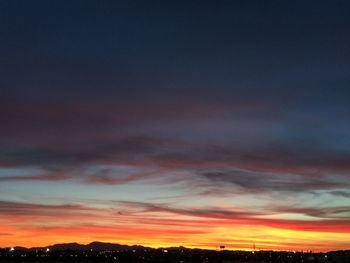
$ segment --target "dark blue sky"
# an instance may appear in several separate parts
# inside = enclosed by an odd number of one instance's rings
[[[97,98],[116,97],[159,96],[176,94],[180,96],[197,95],[245,100],[258,99],[276,102],[282,100],[294,104],[311,105],[346,103],[344,97],[349,79],[348,75],[349,53],[349,18],[347,1],[291,1],[221,1],[217,3],[210,1],[155,1],[151,3],[143,1],[59,1],[52,2],[44,1],[27,2],[23,1],[2,1],[1,6],[1,40],[2,73],[7,77],[2,77],[2,92],[4,96],[38,99],[63,100],[90,97]]]

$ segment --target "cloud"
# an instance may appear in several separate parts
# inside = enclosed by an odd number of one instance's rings
[[[0,182],[11,181],[59,181],[68,180],[72,178],[71,176],[63,175],[36,175],[32,176],[1,176],[0,178]]]
[[[107,168],[107,169],[94,174],[83,179],[84,182],[90,184],[100,184],[113,185],[131,183],[131,182],[143,180],[148,179],[152,177],[157,176],[157,173],[151,171],[149,172],[141,172],[129,174],[130,175],[117,174],[112,170]]]
[[[94,209],[80,205],[73,204],[55,205],[34,204],[30,203],[24,203],[5,201],[0,201],[0,214],[5,215],[17,215],[36,216],[40,216],[51,215],[49,216],[65,215],[83,212],[96,211],[96,209]]]
[[[145,100],[147,99],[137,100],[136,98],[128,101],[121,99],[117,104],[115,100],[111,101],[106,100],[100,101],[86,99],[72,102],[60,103],[55,102],[51,103],[11,98],[0,98],[0,123],[6,123],[0,133],[1,137],[0,142],[11,142],[15,144],[57,145],[63,144],[67,146],[76,142],[106,138],[111,136],[116,137],[124,137],[132,132],[136,127],[144,131],[144,126],[153,123],[190,120],[195,119],[202,116],[215,115],[226,113],[236,113],[250,111],[262,106],[254,102],[225,101],[213,99],[201,98],[197,96],[190,97],[182,98],[181,101],[176,101],[172,98],[163,99],[155,104],[153,99]]]
[[[168,204],[154,204],[138,202],[119,201],[117,203],[127,207],[139,209],[133,212],[143,214],[146,220],[148,213],[161,213],[172,214],[197,218],[206,218],[204,225],[222,226],[245,225],[260,225],[276,228],[300,231],[331,232],[350,232],[346,230],[350,225],[349,218],[340,213],[349,213],[349,207],[342,207],[338,208],[328,207],[318,209],[308,208],[298,208],[280,207],[276,208],[272,207],[263,209],[261,212],[224,209],[206,207],[202,208],[193,208],[195,207],[183,208],[175,207]],[[303,220],[279,219],[268,217],[272,215],[274,216],[285,213],[305,214],[319,218],[316,220]],[[161,224],[174,224],[173,219],[159,219]],[[158,219],[150,219],[156,224]]]
[[[251,145],[248,141],[246,146],[229,144],[224,145],[203,143],[200,145],[190,145],[181,151],[175,151],[162,154],[155,154],[154,161],[159,162],[160,165],[177,167],[186,166],[191,168],[212,167],[218,166],[233,167],[264,172],[273,172],[312,175],[326,174],[330,172],[345,173],[350,170],[349,159],[350,161],[350,154],[345,151],[340,151],[315,146],[311,149],[306,145],[297,141],[291,140],[287,141],[282,145]]]
[[[157,138],[146,136],[129,136],[124,138],[93,141],[88,145],[72,145],[67,148],[65,146],[51,149],[39,147],[2,147],[0,151],[1,163],[2,167],[33,166],[38,166],[46,171],[45,175],[31,176],[8,176],[0,178],[3,181],[57,181],[73,179],[83,183],[94,184],[126,184],[135,181],[157,178],[164,178],[153,183],[173,183],[177,181],[166,175],[171,174],[179,180],[187,181],[189,186],[195,187],[203,187],[203,179],[212,183],[212,185],[207,183],[207,191],[201,192],[213,193],[215,187],[223,187],[227,184],[236,185],[236,190],[243,189],[249,192],[276,191],[297,192],[321,190],[337,190],[349,187],[347,170],[349,169],[345,163],[347,156],[337,153],[317,151],[311,159],[301,152],[300,156],[287,148],[283,150],[278,150],[273,154],[273,149],[267,150],[256,149],[256,154],[247,154],[247,150],[240,147],[216,145],[200,144],[173,139]],[[133,167],[139,171],[131,173],[116,173],[111,167],[121,165]],[[106,167],[87,175],[85,171],[97,165]],[[176,175],[183,172],[188,173],[187,177]]]
[[[149,213],[158,212],[164,212],[168,213],[184,215],[200,217],[204,217],[222,219],[238,219],[256,216],[260,216],[265,214],[262,211],[261,213],[253,212],[243,211],[212,208],[199,208],[197,209],[192,207],[190,208],[183,208],[173,207],[169,205],[165,204],[157,204],[137,202],[123,201],[116,202],[123,205],[138,208],[143,212]]]
[[[324,218],[333,219],[331,218],[340,219],[349,219],[350,215],[350,206],[344,206],[340,207],[324,207],[314,208],[292,207],[288,207],[278,208],[274,209],[280,213],[287,213],[302,214],[314,217],[320,218]]]
[[[326,192],[329,194],[339,197],[350,198],[350,192],[348,191],[333,190],[333,191]]]
[[[71,180],[87,184],[126,184],[136,181],[144,181],[150,180],[154,183],[173,183],[177,180],[187,181],[189,186],[202,188],[204,179],[212,183],[213,187],[207,184],[208,190],[200,189],[203,194],[218,193],[215,189],[226,184],[237,186],[237,190],[242,189],[253,192],[283,191],[296,192],[319,190],[337,190],[349,187],[350,154],[347,150],[315,136],[309,140],[307,128],[294,132],[295,127],[291,128],[287,121],[271,118],[266,122],[257,122],[261,113],[257,112],[257,108],[269,111],[273,105],[266,106],[257,102],[232,103],[231,99],[217,99],[189,97],[180,104],[167,101],[154,105],[149,101],[141,102],[136,106],[123,102],[119,104],[82,101],[77,103],[55,104],[26,102],[22,104],[17,101],[0,104],[0,120],[7,125],[0,132],[0,167],[19,167],[36,166],[46,171],[44,175],[1,177],[1,181],[52,181]],[[214,137],[225,137],[225,141],[201,139],[191,128],[192,123],[197,124],[197,117],[201,117],[208,127],[213,126],[213,116],[227,123],[231,132],[222,136],[221,128],[210,130]],[[126,165],[140,168],[140,171],[130,174],[119,174],[107,169],[87,175],[83,172],[94,165]],[[187,173],[188,178],[177,176],[181,173]],[[258,129],[269,131],[259,135]],[[164,180],[152,180],[155,178],[164,178]],[[251,132],[254,127],[258,132]],[[246,133],[252,134],[245,138]],[[167,175],[171,173],[173,177]]]
[[[345,187],[347,184],[343,182],[337,182],[334,177],[320,176],[314,176],[291,174],[270,173],[247,170],[231,169],[219,169],[213,170],[207,169],[198,171],[198,174],[202,176],[211,182],[222,186],[226,184],[231,184],[251,192],[277,191],[288,192],[304,192],[322,189],[336,189]]]

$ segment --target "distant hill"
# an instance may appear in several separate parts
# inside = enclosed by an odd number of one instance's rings
[[[18,246],[17,246],[13,248],[17,251],[26,251],[29,249],[24,247]]]
[[[85,245],[77,243],[71,243],[55,244],[50,246],[44,247],[34,247],[30,249],[32,250],[36,249],[39,250],[44,250],[48,248],[52,251],[62,251],[66,250],[85,251],[89,250],[98,251],[104,251],[108,250],[112,251],[121,250],[139,250],[150,249],[150,248],[142,246],[136,245],[131,246],[111,243],[99,242],[92,242],[90,243]]]

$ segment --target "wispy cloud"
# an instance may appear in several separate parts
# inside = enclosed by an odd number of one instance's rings
[[[43,175],[25,176],[20,176],[14,175],[16,176],[2,176],[0,177],[0,181],[4,181],[2,182],[9,181],[59,181],[68,180],[72,178],[71,176],[65,175]]]

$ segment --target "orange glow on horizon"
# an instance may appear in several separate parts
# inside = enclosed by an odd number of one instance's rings
[[[192,248],[214,249],[219,245],[225,245],[226,249],[233,250],[253,250],[253,243],[258,250],[268,250],[305,251],[309,250],[323,252],[334,250],[347,249],[347,243],[350,238],[350,233],[321,232],[279,229],[265,226],[237,225],[219,227],[219,226],[200,227],[186,226],[181,227],[177,226],[166,229],[161,227],[140,225],[118,226],[109,226],[87,225],[59,227],[7,227],[2,224],[0,227],[0,232],[3,233],[0,242],[0,247],[23,246],[28,247],[45,246],[60,243],[67,243],[74,242],[85,244],[95,241],[117,243],[129,245],[141,245],[156,248],[174,246],[181,246]],[[331,240],[337,240],[335,243]]]

